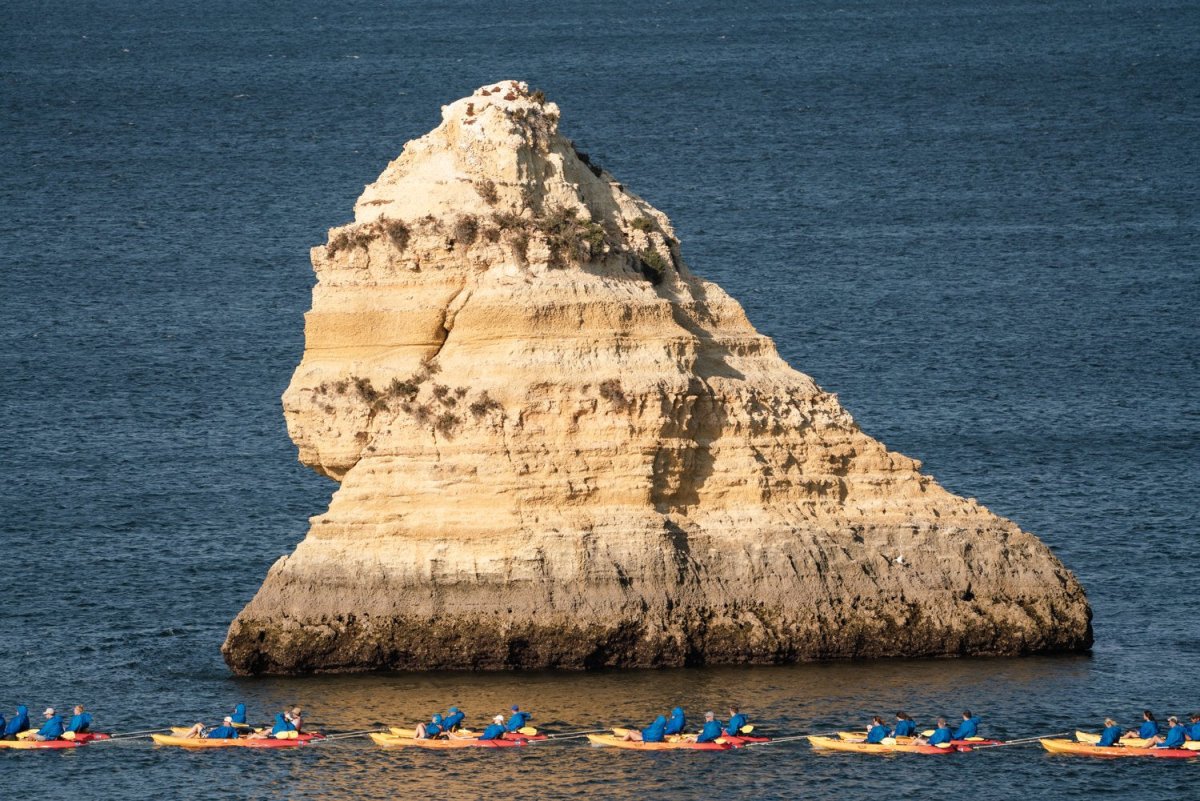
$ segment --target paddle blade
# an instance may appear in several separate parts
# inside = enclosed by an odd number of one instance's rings
[[[70,731],[62,733],[61,739],[65,740],[72,741],[76,739],[76,732]]]
[[[34,737],[36,734],[36,730],[32,729],[27,729],[27,730],[20,732],[15,735],[18,740],[27,740]]]
[[[929,737],[933,736],[936,730],[926,730],[921,732],[921,736],[928,738]]]
[[[952,744],[948,742],[941,743],[935,744],[935,747],[946,749],[953,748]]]
[[[897,740],[893,737],[884,737],[880,742],[885,745],[897,745]]]
[[[745,734],[751,734],[754,730],[754,726],[751,724],[747,724],[740,728],[739,732]]]
[[[518,729],[518,733],[528,736],[534,736],[538,734],[538,730],[534,727],[526,726]]]

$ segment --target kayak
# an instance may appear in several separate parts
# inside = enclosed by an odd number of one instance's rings
[[[0,748],[7,748],[17,750],[52,749],[60,749],[75,748],[83,746],[84,742],[68,740],[55,740],[39,741],[31,739],[23,740],[0,740]]]
[[[519,732],[504,732],[503,740],[514,741],[522,740],[529,741],[540,741],[549,739],[548,735],[542,734],[526,735]],[[389,727],[389,734],[400,738],[415,739],[415,730],[398,727]],[[459,729],[453,733],[457,738],[478,738],[482,732],[466,729]]]
[[[1106,747],[1064,739],[1042,739],[1038,740],[1046,751],[1052,753],[1107,758],[1145,757],[1162,758],[1200,758],[1200,752],[1184,749],[1167,749],[1148,747],[1130,747],[1112,746]]]
[[[226,739],[191,738],[174,735],[154,734],[151,736],[155,745],[173,746],[198,749],[207,748],[238,747],[263,748],[295,747],[309,744],[315,738],[313,734],[294,739],[276,739],[272,738],[256,739],[244,738]]]
[[[638,741],[628,741],[614,734],[588,734],[588,739],[593,745],[613,747],[630,750],[654,751],[669,750],[700,750],[713,751],[728,750],[732,748],[733,744],[716,742],[706,743],[699,743],[681,740],[650,743]]]
[[[740,747],[750,743],[757,743],[768,742],[771,738],[763,736],[741,735],[735,736],[723,735],[715,741],[718,744],[726,744],[736,747]],[[623,739],[628,733],[640,730],[617,727],[612,729],[612,732],[615,737]],[[670,743],[688,742],[678,735],[670,735],[665,740]]]
[[[86,732],[88,733],[76,734],[74,738],[73,738],[76,743],[85,743],[94,741],[111,739],[112,734],[108,733],[92,732]]]
[[[309,741],[316,739],[323,739],[325,735],[318,733],[307,733],[298,735],[294,738],[279,738],[282,739],[287,739]],[[177,738],[186,738],[186,735],[191,731],[191,727],[171,727],[170,730],[171,735]],[[255,733],[260,733],[264,730],[255,730]],[[244,735],[238,739],[246,739]]]
[[[999,745],[1002,741],[980,737],[972,737],[963,739],[951,740],[951,745],[958,746],[968,746]],[[858,732],[842,731],[837,733],[838,737],[843,740],[863,740],[868,735],[864,732]],[[900,737],[895,739],[900,744],[911,744],[915,738],[911,737]]]
[[[476,737],[466,737],[447,739],[420,739],[413,737],[411,731],[404,735],[375,732],[370,735],[371,739],[377,744],[383,747],[393,748],[400,747],[413,747],[436,750],[476,747],[489,748],[520,747],[527,744],[527,739],[501,740],[481,740]]]
[[[1150,745],[1149,740],[1135,737],[1123,737],[1117,745],[1132,748],[1144,748]],[[1081,731],[1075,731],[1077,742],[1089,744],[1094,744],[1099,742],[1101,735],[1099,734]],[[1200,751],[1200,741],[1188,741],[1183,746],[1183,750]]]
[[[899,743],[892,745],[851,742],[834,737],[816,736],[809,736],[808,739],[814,749],[876,754],[903,753],[936,754],[954,753],[957,749],[953,746],[945,747]]]

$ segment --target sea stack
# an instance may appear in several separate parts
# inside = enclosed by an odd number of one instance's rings
[[[1091,612],[1082,586],[1042,542],[973,500],[957,497],[920,472],[920,464],[864,434],[834,397],[783,361],[727,293],[689,271],[669,220],[559,135],[559,108],[520,82],[500,81],[444,107],[440,126],[407,146],[357,200],[353,220],[310,253],[318,280],[305,321],[306,349],[283,399],[288,428],[304,463],[341,484],[294,552],[275,563],[255,597],[232,623],[222,652],[233,671],[244,674],[385,669],[597,668],[772,663],[847,657],[1007,655],[1086,650],[1092,644]]]

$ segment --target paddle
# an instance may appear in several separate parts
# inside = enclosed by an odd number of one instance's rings
[[[977,750],[1010,746],[1015,745],[1023,745],[1035,743],[1043,739],[1047,739],[1067,736],[1073,732],[1060,732],[1030,737],[1022,738],[1001,743],[991,744],[986,744],[974,746],[972,750]]]
[[[519,733],[528,736],[534,736],[538,734],[538,730],[534,727],[528,726],[518,728],[517,733]]]

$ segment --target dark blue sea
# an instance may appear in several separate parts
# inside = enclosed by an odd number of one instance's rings
[[[679,702],[695,717],[735,700],[773,735],[830,731],[905,707],[921,720],[971,707],[1003,738],[1097,727],[1106,714],[1132,725],[1146,706],[1161,716],[1200,709],[1197,510],[1200,483],[1200,7],[1195,2],[666,2],[461,3],[14,1],[0,13],[0,579],[0,709],[89,704],[100,728],[125,732],[216,718],[241,699],[262,719],[286,703],[304,704],[314,725],[341,732],[414,721],[455,702],[478,720],[514,702],[533,709],[541,726],[559,732],[647,720]],[[351,216],[352,201],[406,142],[438,124],[440,105],[507,77],[529,81],[562,106],[564,133],[675,222],[692,270],[726,287],[792,364],[838,395],[868,433],[922,461],[935,478],[1041,536],[1085,584],[1096,614],[1092,655],[1014,660],[900,661],[650,672],[408,675],[232,679],[217,652],[228,623],[326,504],[334,486],[297,463],[278,400],[303,349],[302,320],[313,279],[306,251]],[[947,757],[818,755],[800,741],[732,752],[643,754],[590,748],[576,741],[501,751],[385,752],[359,738],[301,750],[186,753],[133,740],[56,753],[0,751],[0,785],[13,795],[45,797],[335,799],[386,797],[743,799],[1196,797],[1200,760],[1088,761],[1016,746]]]

